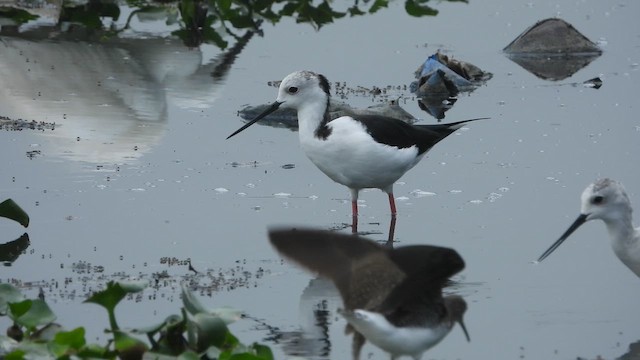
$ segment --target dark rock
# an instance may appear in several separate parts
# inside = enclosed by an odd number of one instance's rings
[[[557,18],[549,18],[538,22],[526,30],[502,50],[509,54],[592,54],[601,54],[602,50],[585,36],[575,29],[572,25],[561,19]]]

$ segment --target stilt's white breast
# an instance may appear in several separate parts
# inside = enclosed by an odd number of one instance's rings
[[[393,184],[407,171],[420,161],[422,155],[418,155],[417,147],[400,148],[379,143],[370,136],[363,124],[349,117],[345,116],[329,122],[328,126],[331,130],[330,135],[325,139],[320,139],[311,131],[300,131],[300,142],[302,148],[313,163],[328,176],[335,181],[348,187],[357,189],[366,188],[385,188]]]

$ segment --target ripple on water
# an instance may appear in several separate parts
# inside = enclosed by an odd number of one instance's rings
[[[437,193],[422,190],[418,189],[416,189],[412,191],[411,190],[410,194],[415,197],[418,198],[430,196],[435,196],[436,194]]]

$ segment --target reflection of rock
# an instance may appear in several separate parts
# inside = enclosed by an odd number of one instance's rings
[[[29,235],[26,233],[22,235],[22,236],[15,240],[4,244],[0,244],[0,262],[4,263],[4,265],[9,265],[15,261],[28,247],[30,244]]]
[[[374,105],[361,109],[352,107],[345,103],[335,101],[331,101],[329,110],[331,119],[347,115],[381,115],[402,120],[408,123],[412,123],[418,120],[406,111],[395,101]],[[298,128],[296,110],[280,108],[258,122],[261,124],[276,127],[281,126],[296,129]],[[239,111],[238,115],[245,120],[252,120],[272,105],[269,104],[254,106],[247,106]]]
[[[556,56],[552,57],[546,56],[531,56],[509,55],[508,57],[523,68],[541,79],[555,81],[562,80],[571,76],[579,70],[585,67],[599,56]]]
[[[570,24],[561,19],[552,18],[540,21],[526,30],[508,45],[503,50],[510,59],[528,71],[543,79],[552,80],[561,80],[569,77],[579,70],[586,66],[602,53],[601,49],[578,31]]]
[[[12,84],[0,87],[0,115],[10,118],[43,121],[56,124],[55,130],[42,133],[52,141],[44,146],[43,153],[50,151],[55,155],[64,154],[72,159],[96,163],[120,163],[135,160],[158,143],[164,134],[168,103],[172,102],[183,108],[205,108],[213,105],[232,62],[250,37],[240,39],[237,45],[228,50],[233,56],[222,54],[204,65],[200,49],[186,49],[178,39],[154,38],[114,39],[97,43],[70,41],[29,40],[11,37],[0,37],[0,78],[3,84]],[[43,37],[41,32],[31,32],[29,36]]]

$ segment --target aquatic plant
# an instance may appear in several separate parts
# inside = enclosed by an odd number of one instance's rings
[[[111,338],[104,344],[88,344],[85,337],[85,330],[82,326],[68,331],[55,322],[56,317],[45,301],[43,294],[36,299],[26,299],[19,289],[9,284],[0,284],[0,316],[7,316],[13,323],[7,330],[5,335],[0,335],[0,358],[9,360],[31,358],[46,358],[67,359],[71,357],[106,359],[120,358],[125,359],[155,358],[168,359],[268,360],[273,360],[273,355],[269,347],[260,344],[244,345],[229,331],[227,325],[243,317],[239,311],[227,308],[211,309],[205,308],[186,286],[182,287],[183,306],[179,315],[170,315],[163,321],[152,326],[130,329],[121,328],[116,319],[115,308],[127,295],[143,291],[147,285],[147,281],[107,282],[106,288],[91,295],[85,302],[99,305],[107,311],[109,323],[108,332]],[[138,336],[146,336],[146,341],[141,340]]]

